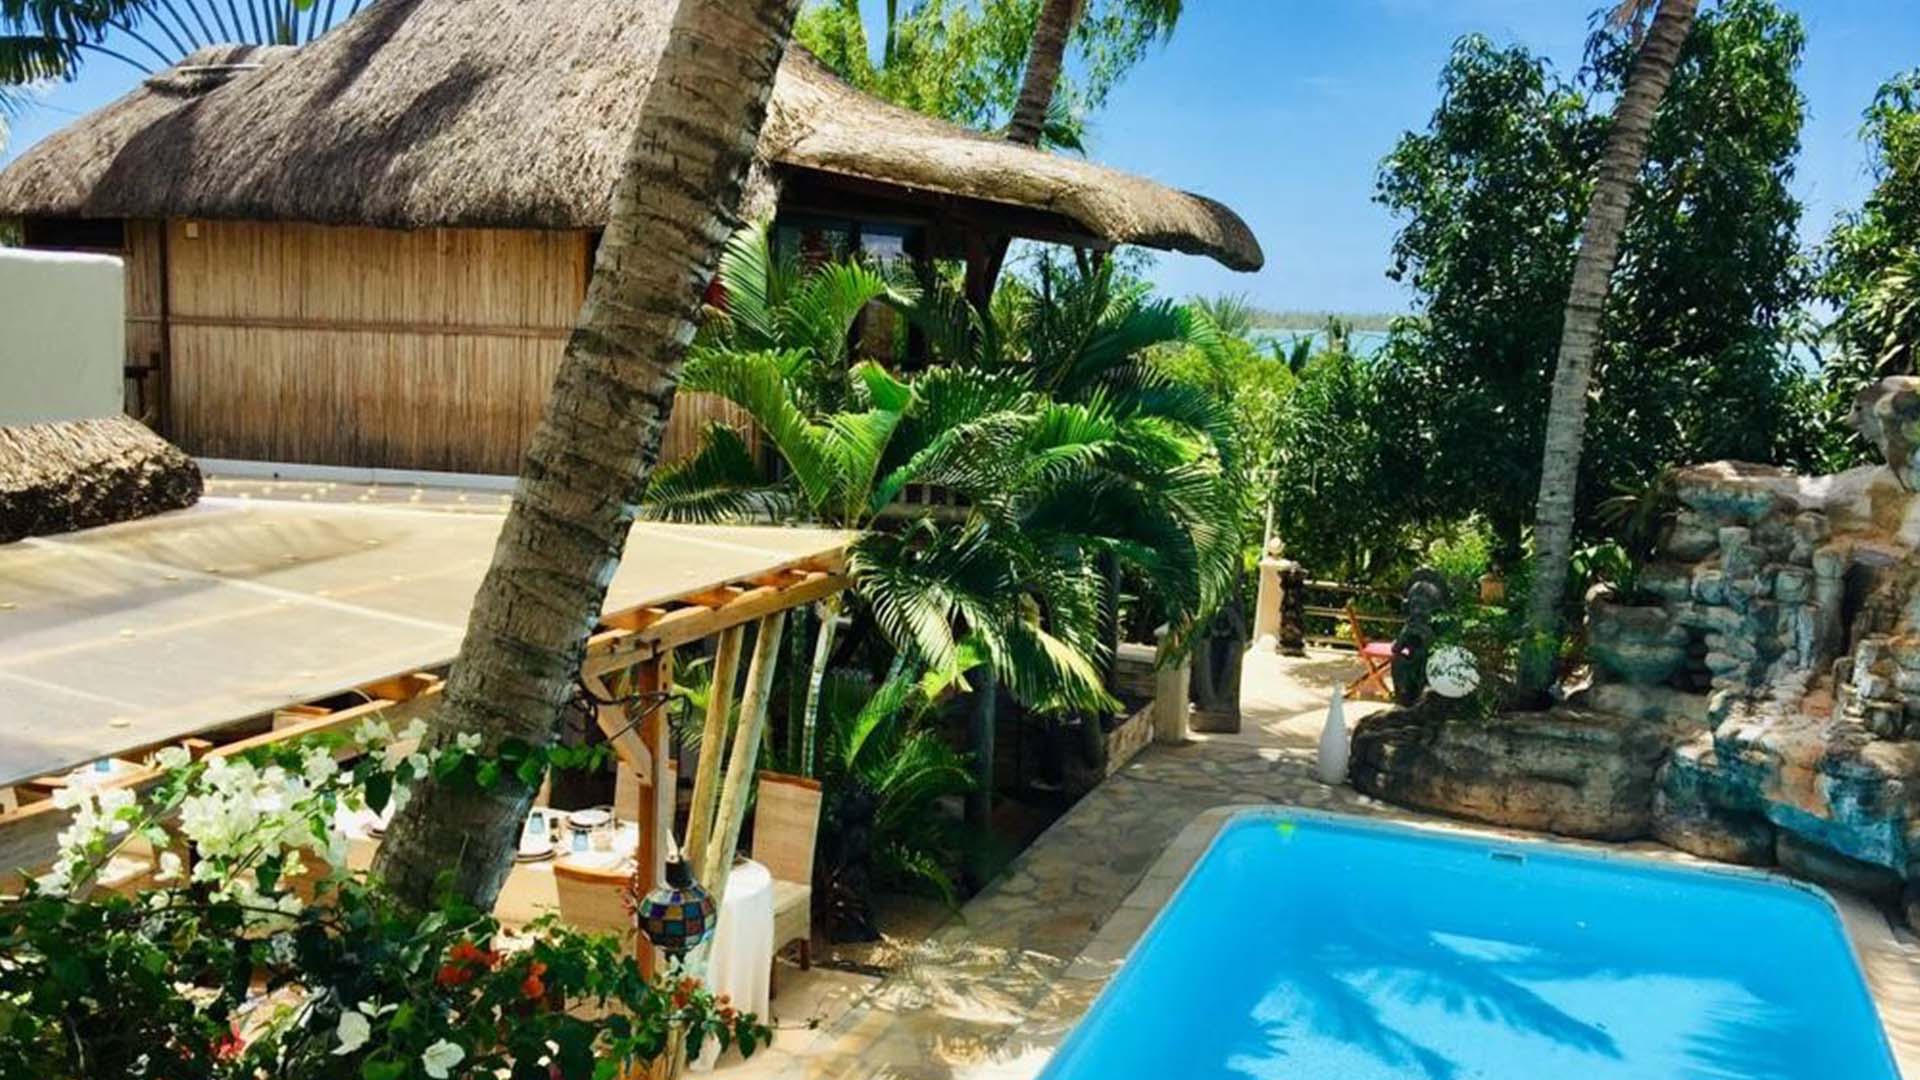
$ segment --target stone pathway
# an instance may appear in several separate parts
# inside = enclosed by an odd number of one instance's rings
[[[719,1073],[727,1079],[768,1076],[784,1080],[936,1080],[1029,1077],[1095,997],[1104,978],[1071,977],[1069,970],[1099,932],[1143,931],[1155,912],[1122,905],[1196,815],[1228,803],[1281,803],[1352,810],[1372,809],[1371,801],[1313,778],[1314,749],[1331,685],[1354,674],[1353,664],[1337,655],[1295,661],[1267,655],[1249,657],[1243,688],[1245,723],[1239,736],[1198,736],[1186,746],[1152,746],[1073,807],[905,963],[829,1028],[805,1040],[788,1039],[754,1060]],[[1349,719],[1378,706],[1356,702]]]

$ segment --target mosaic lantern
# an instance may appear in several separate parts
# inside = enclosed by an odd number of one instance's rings
[[[694,880],[684,860],[676,854],[665,859],[665,882],[647,893],[636,906],[635,915],[639,930],[651,943],[672,958],[680,959],[710,936],[714,928],[716,907],[711,895]]]

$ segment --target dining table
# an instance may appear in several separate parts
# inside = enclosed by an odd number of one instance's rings
[[[769,1012],[773,953],[774,881],[765,865],[743,857],[732,866],[704,961],[703,981],[716,995],[725,994],[735,1008],[765,1018]],[[571,850],[570,845],[559,843],[550,859],[517,859],[502,887],[494,909],[494,916],[510,931],[560,909],[553,866],[561,862],[596,869],[630,869],[638,844],[638,823],[621,820],[611,831],[611,843],[603,849]],[[381,816],[369,810],[343,807],[336,814],[336,824],[347,837],[349,868],[362,871],[371,865],[380,840]],[[696,952],[693,960],[699,966],[703,958]]]

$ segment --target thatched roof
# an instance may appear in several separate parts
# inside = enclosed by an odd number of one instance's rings
[[[294,50],[203,49],[179,67],[31,148],[0,175],[0,215],[121,218],[206,217],[411,227],[442,226],[569,228],[603,225],[617,173],[671,16],[671,0],[381,0],[309,46]],[[855,90],[795,46],[780,71],[761,153],[774,167],[800,168],[1055,215],[1094,239],[1206,254],[1235,269],[1258,269],[1264,257],[1242,219],[1221,204],[1090,163],[1032,150],[893,107]]]
[[[202,476],[193,460],[129,416],[106,417],[0,428],[0,544],[31,536],[61,533],[139,518],[192,505],[202,494]]]

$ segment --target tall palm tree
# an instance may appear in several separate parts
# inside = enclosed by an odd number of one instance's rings
[[[1572,277],[1545,432],[1541,482],[1536,511],[1536,560],[1520,674],[1521,688],[1541,701],[1554,679],[1561,606],[1569,572],[1576,490],[1594,353],[1633,194],[1638,186],[1654,116],[1669,86],[1696,13],[1697,0],[1656,0],[1626,0],[1612,15],[1617,25],[1638,27],[1648,9],[1654,13],[1618,101],[1586,217]]]
[[[1085,10],[1086,0],[1042,0],[1030,46],[1021,88],[1007,132],[1008,140],[1030,146],[1039,146],[1045,132],[1061,127],[1056,98],[1068,43]],[[1182,12],[1182,0],[1119,0],[1133,9],[1136,16],[1168,35]]]
[[[511,737],[543,747],[553,736],[635,516],[631,493],[640,490],[654,463],[704,284],[716,267],[744,182],[800,0],[679,0],[657,67],[643,97],[586,298],[531,445],[493,559],[473,605],[466,635],[426,741],[431,746],[449,746],[456,734],[478,733],[489,751]],[[444,874],[454,895],[489,910],[507,871],[534,786],[508,775],[490,789],[429,783],[396,819],[375,868],[405,901],[431,901]]]
[[[73,77],[87,55],[104,56],[145,72],[174,65],[196,49],[213,44],[304,44],[375,0],[0,0],[0,83],[17,85]]]

